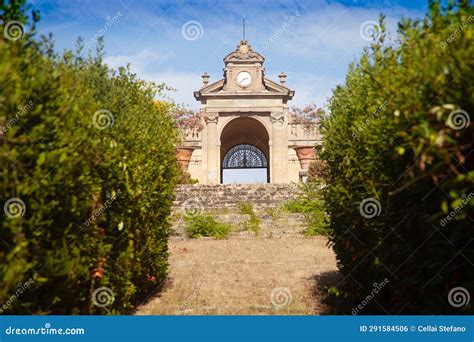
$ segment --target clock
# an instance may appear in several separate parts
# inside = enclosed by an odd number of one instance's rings
[[[237,76],[237,82],[239,86],[244,88],[250,85],[252,81],[252,77],[250,73],[246,71],[241,71]]]

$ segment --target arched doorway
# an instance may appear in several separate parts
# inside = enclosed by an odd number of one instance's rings
[[[269,183],[269,136],[267,130],[263,124],[256,119],[248,117],[240,117],[229,122],[224,128],[221,134],[221,183]]]

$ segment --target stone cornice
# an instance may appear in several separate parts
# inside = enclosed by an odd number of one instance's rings
[[[295,93],[294,91],[288,88],[270,80],[266,78],[264,80],[265,87],[265,91],[223,91],[224,84],[224,80],[222,79],[214,83],[199,90],[194,92],[194,97],[198,100],[203,100],[209,98],[252,98],[259,97],[266,98],[270,97],[277,98],[283,98],[285,102],[292,99]]]

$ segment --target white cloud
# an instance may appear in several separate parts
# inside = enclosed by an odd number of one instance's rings
[[[199,108],[199,103],[194,99],[193,92],[200,89],[202,82],[202,80],[199,73],[189,73],[171,70],[161,72],[141,75],[144,79],[160,83],[164,83],[168,86],[173,88],[177,91],[169,92],[166,94],[173,98],[176,103],[185,104],[190,106],[196,109]]]
[[[369,43],[361,37],[359,30],[363,23],[370,20],[378,23],[380,13],[384,13],[383,9],[348,7],[336,3],[323,6],[319,10],[311,12],[304,12],[298,11],[299,16],[291,12],[285,13],[276,13],[271,14],[282,19],[270,27],[271,31],[259,36],[255,46],[263,50],[275,51],[299,58],[330,61],[344,54],[351,56],[359,53]],[[402,15],[409,17],[421,16],[420,12],[397,8],[387,8],[386,31],[395,37],[398,22]],[[267,47],[265,43],[276,33],[276,37]],[[294,16],[294,20],[287,19],[292,15]]]
[[[175,102],[187,104],[197,109],[198,105],[193,96],[193,92],[199,89],[202,81],[199,73],[192,73],[168,69],[161,71],[152,71],[159,65],[161,65],[173,55],[172,52],[164,53],[157,53],[146,49],[135,55],[118,55],[105,58],[105,62],[112,68],[116,69],[121,66],[125,66],[129,63],[132,72],[136,73],[138,77],[144,80],[151,81],[161,84],[161,82],[176,90],[166,92],[166,95],[174,99]]]
[[[350,7],[321,0],[316,5],[309,3],[312,7],[307,9],[293,7],[300,2],[287,1],[288,6],[271,6],[261,1],[262,6],[256,6],[248,24],[248,38],[254,49],[266,57],[267,76],[276,81],[278,72],[285,71],[288,75],[287,84],[297,92],[291,105],[302,106],[310,102],[315,102],[319,105],[325,104],[333,88],[338,84],[343,82],[347,66],[369,43],[360,36],[359,27],[367,20],[378,22],[380,12],[386,12],[387,31],[395,37],[396,25],[402,15],[409,17],[421,17],[423,13],[399,7],[382,7],[378,8]],[[241,11],[247,5],[232,3],[223,3],[211,13],[207,9],[194,6],[182,10],[186,19],[176,17],[150,11],[147,22],[156,23],[160,30],[150,31],[149,23],[136,23],[145,34],[140,35],[145,41],[136,38],[132,45],[137,47],[139,52],[134,54],[118,54],[104,59],[113,68],[130,63],[131,69],[144,79],[166,84],[176,89],[175,93],[169,94],[176,102],[188,104],[195,108],[199,106],[192,94],[201,87],[201,71],[210,71],[213,82],[221,77],[222,59],[226,55],[222,51],[231,52],[240,38],[240,20],[236,21],[235,11]],[[181,36],[181,25],[189,19],[198,19],[204,26],[204,35],[201,40],[193,42],[185,41]],[[131,14],[126,12],[127,18],[139,19],[141,10],[130,7]],[[264,43],[278,31],[276,38],[266,47]],[[298,14],[294,20],[288,21],[297,9]]]
[[[137,54],[133,55],[121,55],[109,56],[104,59],[104,62],[110,66],[110,67],[115,69],[121,66],[125,66],[129,63],[132,71],[138,74],[142,74],[151,67],[155,68],[161,65],[173,56],[173,52],[170,50],[156,51],[152,51],[148,48],[143,50]]]
[[[307,73],[293,72],[289,72],[286,84],[290,89],[295,91],[295,95],[292,101],[289,103],[290,107],[295,106],[302,107],[312,102],[321,107],[325,106],[333,88],[340,82],[339,78],[331,76],[330,74],[322,75]],[[269,79],[277,80],[278,78],[276,74],[269,75]]]

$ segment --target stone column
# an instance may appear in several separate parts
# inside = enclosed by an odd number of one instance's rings
[[[208,112],[205,117],[207,132],[207,172],[205,176],[208,184],[220,184],[219,159],[218,148],[217,125],[219,114],[216,112]]]
[[[272,149],[271,172],[271,176],[270,183],[287,183],[288,179],[288,143],[287,120],[284,112],[270,112],[270,120],[272,124]]]

